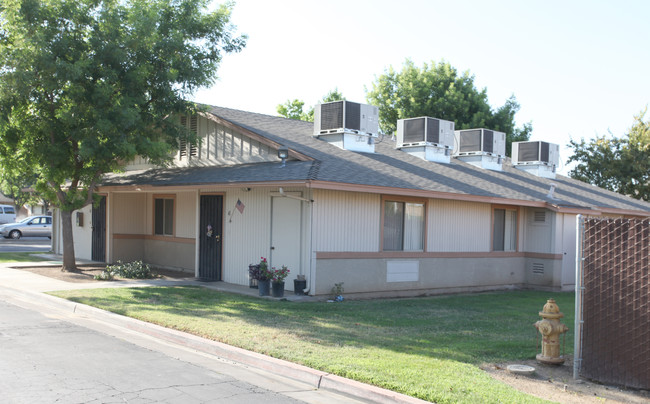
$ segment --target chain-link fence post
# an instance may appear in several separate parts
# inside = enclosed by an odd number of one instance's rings
[[[584,261],[583,256],[584,224],[584,219],[583,214],[576,217],[576,254],[575,287],[574,344],[573,373],[573,379],[579,378],[582,359],[582,336],[583,314],[584,288],[583,265]]]

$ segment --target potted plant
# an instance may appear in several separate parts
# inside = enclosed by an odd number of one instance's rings
[[[280,269],[275,269],[275,266],[271,272],[271,279],[272,297],[284,297],[284,290],[285,282],[284,282],[290,271],[286,265],[282,265]]]
[[[259,295],[262,296],[268,296],[270,289],[271,271],[269,270],[267,261],[265,257],[261,257],[261,260],[259,264],[259,269],[257,275]]]

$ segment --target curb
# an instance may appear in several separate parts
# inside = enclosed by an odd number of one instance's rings
[[[206,339],[187,333],[171,329],[82,304],[73,302],[50,295],[5,287],[0,287],[0,296],[5,295],[15,299],[35,304],[47,304],[52,308],[77,315],[88,317],[165,341],[242,364],[282,375],[291,379],[305,383],[316,389],[323,389],[347,395],[359,399],[379,403],[428,403],[422,400],[399,393],[342,377],[283,360],[246,350],[219,342]]]

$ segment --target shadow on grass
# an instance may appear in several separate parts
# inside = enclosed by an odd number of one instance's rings
[[[340,350],[346,348],[387,350],[408,355],[456,361],[475,365],[487,362],[503,362],[533,358],[537,352],[537,332],[532,324],[540,318],[538,314],[549,297],[555,298],[565,315],[563,322],[573,329],[573,294],[529,291],[501,292],[420,298],[349,301],[342,303],[295,303],[284,301],[272,301],[192,287],[129,288],[118,294],[109,292],[105,295],[72,300],[101,307],[115,312],[183,330],[228,343],[234,338],[227,330],[240,328],[254,341],[255,335],[265,329],[273,329],[275,333],[295,336],[297,343],[311,344],[323,350],[328,349]],[[245,340],[236,344],[250,349]],[[565,339],[572,342],[572,330]],[[566,347],[566,352],[571,353],[570,347]]]

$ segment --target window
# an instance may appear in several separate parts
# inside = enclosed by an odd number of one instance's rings
[[[499,208],[495,208],[493,212],[493,251],[517,251],[517,209]]]
[[[383,251],[424,251],[424,225],[425,207],[424,203],[420,203],[396,201],[384,201],[383,236]]]
[[[15,212],[13,207],[12,207],[6,206],[8,207],[4,207],[4,213],[7,214],[14,214]]]
[[[154,197],[154,235],[173,235],[174,207],[174,199],[166,197]]]

